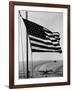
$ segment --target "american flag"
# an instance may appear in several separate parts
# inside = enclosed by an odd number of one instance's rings
[[[23,20],[25,24],[29,39],[30,39],[31,48],[32,52],[55,52],[62,53],[62,52],[60,45],[60,41],[59,43],[60,39],[60,34],[57,32],[53,32],[50,30],[49,30],[46,28],[38,24],[23,18]]]

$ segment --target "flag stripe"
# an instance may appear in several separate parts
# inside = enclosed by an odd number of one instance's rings
[[[47,41],[48,40],[51,40],[53,42],[57,42],[57,39],[56,38],[52,38],[48,36],[46,36]]]
[[[49,50],[45,51],[47,50],[42,50],[32,49],[32,52],[55,52],[53,53],[57,52],[61,53],[62,51],[63,50],[53,51]]]
[[[53,33],[49,33],[48,31],[45,31],[45,34],[49,36],[54,37]]]
[[[50,34],[52,35],[48,34],[50,33],[44,32],[46,33],[46,37],[47,36],[52,40],[58,40],[59,39],[59,35]]]
[[[52,41],[48,39],[48,40],[43,39],[35,36],[29,35],[30,40],[31,39],[34,39],[46,42],[50,42]]]
[[[32,49],[41,50],[43,50],[48,51],[46,50],[53,51],[57,51],[59,50],[50,49],[51,48],[46,48],[40,47],[32,46]],[[58,49],[60,50],[62,49]]]
[[[29,38],[32,40],[41,41],[47,43],[55,44],[56,45],[57,43],[57,46],[59,42],[55,41],[57,42],[50,41],[52,40],[47,40],[43,39],[30,35],[29,34]]]
[[[32,38],[30,38],[30,41],[34,41],[42,43],[48,45],[59,46],[59,43],[54,44],[50,42],[47,42],[39,40]]]
[[[42,43],[48,45],[59,46],[59,43],[54,44],[50,42],[47,42],[39,40],[32,38],[30,38],[30,41],[34,41]]]
[[[32,43],[44,46],[49,47],[60,47],[58,44],[57,46],[46,44],[41,42],[33,41],[35,40],[30,40],[30,43]]]
[[[48,47],[36,44],[32,43],[30,44],[33,46],[37,47],[41,48],[39,47],[46,49],[58,50],[62,48],[58,47]]]

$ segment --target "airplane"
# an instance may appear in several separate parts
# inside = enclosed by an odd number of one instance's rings
[[[48,75],[46,74],[50,75],[48,74],[53,74],[53,70],[51,68],[50,70],[42,71],[37,71],[39,72],[43,75]]]

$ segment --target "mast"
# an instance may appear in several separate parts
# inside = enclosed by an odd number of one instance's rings
[[[27,42],[26,40],[27,50],[27,78],[29,78],[29,70],[28,59],[28,33],[26,31],[26,36]],[[26,10],[26,18],[28,21],[28,12]]]
[[[27,78],[29,78],[31,74],[31,79],[33,77],[33,60],[31,65],[32,67],[31,69],[32,69],[32,71],[31,70],[29,71],[29,61],[28,60],[30,59],[28,58],[29,56],[28,56],[29,54],[28,54],[28,50],[30,49],[28,48],[29,43],[28,43],[28,33],[26,33],[26,38],[27,38]],[[26,11],[26,18],[28,20],[28,11]],[[32,52],[31,52],[31,61],[33,58],[32,58]],[[31,48],[31,45],[30,45],[30,48]],[[30,40],[29,41],[30,41]],[[30,42],[31,43],[31,42]]]

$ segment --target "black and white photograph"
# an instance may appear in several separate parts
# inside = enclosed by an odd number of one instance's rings
[[[50,4],[33,3],[21,2],[10,2],[10,56],[9,69],[10,67],[9,73],[10,81],[9,79],[10,87],[10,88],[15,87],[17,88],[22,87],[48,86],[63,85],[69,85],[70,81],[70,43],[69,39],[70,41],[69,35],[70,37],[70,16],[69,18],[70,12],[70,6],[68,5]]]
[[[19,34],[19,46],[18,50],[19,48],[18,54],[19,52],[19,79],[28,78],[36,78],[53,77],[63,77],[63,56],[62,52],[63,46],[63,13],[61,12],[38,12],[19,10],[18,13]],[[24,52],[27,52],[27,59],[25,59],[25,56]]]

